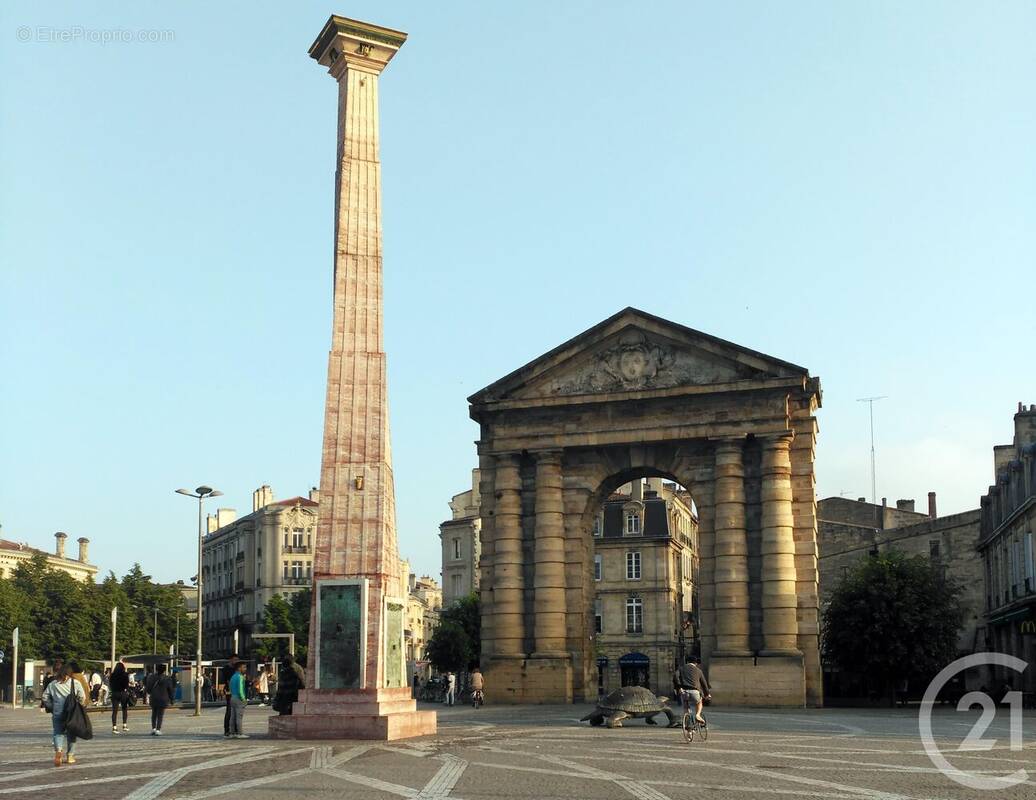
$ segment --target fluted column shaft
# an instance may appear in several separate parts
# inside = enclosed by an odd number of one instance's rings
[[[524,586],[523,569],[519,462],[517,455],[507,454],[499,457],[496,468],[495,485],[497,495],[496,504],[493,570],[495,652],[504,656],[524,656],[524,635],[523,598]]]
[[[714,573],[716,620],[716,655],[749,655],[749,617],[748,550],[745,511],[745,499],[743,453],[744,439],[720,441],[716,446],[715,459],[715,562]]]
[[[561,457],[560,450],[536,453],[535,541],[534,546],[535,576],[534,583],[535,655],[565,655],[566,615],[564,526]]]
[[[791,435],[762,439],[762,541],[761,545],[762,565],[761,575],[762,593],[764,654],[782,654],[799,653],[797,638],[798,631],[797,618],[796,577],[790,453]]]

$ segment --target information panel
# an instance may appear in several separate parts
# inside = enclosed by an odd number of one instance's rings
[[[362,583],[326,583],[320,582],[319,587],[319,665],[318,686],[323,689],[344,688],[362,688],[364,652],[364,595]]]

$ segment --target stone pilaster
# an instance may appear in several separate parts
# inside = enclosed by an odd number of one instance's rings
[[[712,469],[698,470],[693,484],[692,493],[699,515],[698,537],[699,541],[699,572],[698,579],[699,619],[703,663],[708,664],[716,647],[716,630],[717,618],[714,577],[715,573],[715,513],[714,498],[715,490],[714,473]]]
[[[558,657],[567,656],[566,647],[565,543],[561,451],[545,451],[536,453],[535,541],[534,548],[535,573],[534,586],[534,624],[535,656]]]
[[[819,707],[823,704],[822,669],[819,656],[819,556],[817,538],[816,500],[814,466],[817,423],[810,406],[810,398],[792,413],[795,434],[790,453],[795,556],[798,637],[798,649],[803,652],[806,683],[806,702],[808,706]]]
[[[523,608],[524,581],[523,572],[521,509],[521,480],[519,470],[519,458],[515,453],[498,456],[495,479],[496,504],[494,545],[493,588],[494,606],[493,625],[495,637],[494,655],[509,657],[524,657],[524,640],[525,636]]]
[[[592,492],[584,487],[570,486],[566,477],[564,493],[565,525],[565,560],[566,650],[573,655],[573,699],[589,702],[596,699],[596,687],[591,694],[589,680],[593,663],[592,652],[592,606],[594,593],[586,578],[592,569],[591,544],[591,535],[584,525],[585,512]]]
[[[748,548],[745,515],[745,497],[743,455],[744,438],[718,441],[715,451],[715,515],[714,574],[716,621],[716,649],[713,656],[750,656],[749,632]]]
[[[764,655],[801,655],[798,646],[798,638],[794,528],[792,506],[791,467],[790,458],[791,434],[762,438],[762,587]]]

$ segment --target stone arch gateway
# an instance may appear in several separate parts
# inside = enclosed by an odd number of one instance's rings
[[[597,696],[593,631],[592,518],[603,497],[632,474],[672,477],[690,491],[699,511],[702,654],[718,702],[733,705],[816,706],[823,704],[818,637],[818,583],[814,459],[821,383],[805,369],[628,307],[470,397],[470,415],[482,427],[478,444],[482,505],[482,656],[489,700],[505,703],[590,702]]]

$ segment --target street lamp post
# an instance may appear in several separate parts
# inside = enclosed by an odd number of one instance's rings
[[[184,489],[176,489],[176,493],[198,499],[198,563],[197,586],[197,632],[196,655],[195,694],[195,707],[194,716],[201,716],[201,697],[203,684],[202,673],[202,597],[203,586],[202,564],[204,529],[203,500],[207,497],[222,496],[222,492],[207,486],[198,486],[194,492]]]

